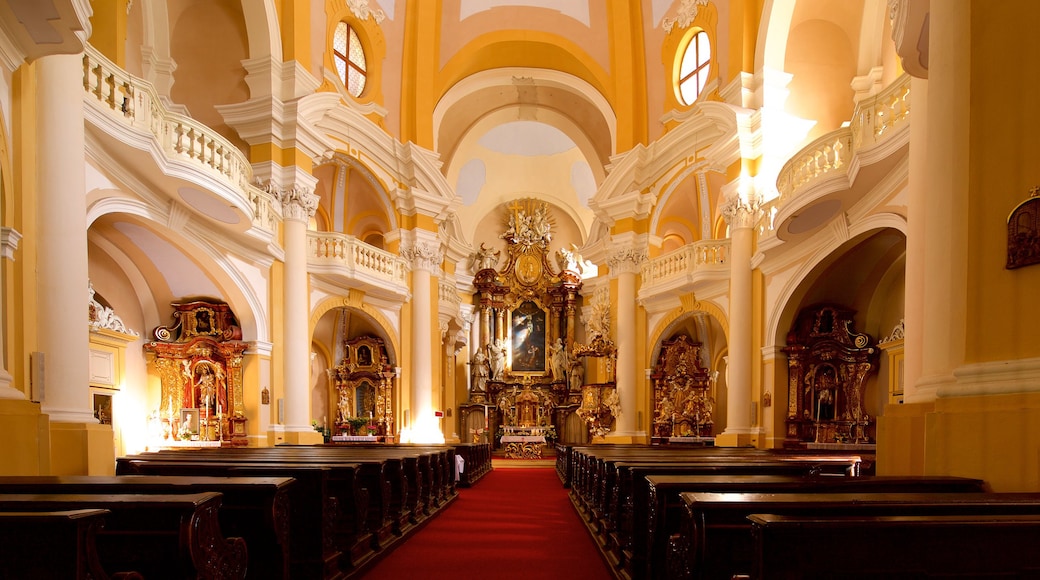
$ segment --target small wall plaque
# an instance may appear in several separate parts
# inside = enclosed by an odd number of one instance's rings
[[[1007,220],[1008,233],[1007,270],[1040,263],[1040,196],[1040,187],[1032,187],[1030,191],[1030,197],[1021,203],[1012,211]]]

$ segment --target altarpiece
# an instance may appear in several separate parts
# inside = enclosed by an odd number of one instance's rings
[[[782,349],[788,355],[789,391],[785,447],[825,447],[874,444],[876,419],[866,412],[864,405],[868,376],[876,371],[879,350],[868,334],[854,332],[854,310],[839,305],[821,304],[802,309],[787,338],[787,346]]]
[[[242,357],[249,343],[241,341],[241,330],[228,304],[219,301],[191,300],[172,304],[174,324],[153,329],[153,340],[145,344],[144,348],[161,380],[160,415],[164,439],[171,441],[183,440],[204,441],[239,446],[247,444],[245,425],[246,420],[243,399]]]
[[[506,209],[503,233],[499,236],[505,245],[504,265],[501,250],[482,245],[472,257],[479,338],[470,365],[471,384],[469,400],[459,407],[463,431],[470,441],[489,440],[490,434],[498,433],[504,438],[529,437],[584,442],[575,413],[581,403],[584,369],[582,357],[574,355],[576,318],[582,284],[580,258],[570,249],[562,248],[555,251],[555,265],[551,259],[552,217],[547,203],[532,198],[512,202]]]
[[[653,387],[653,431],[652,438],[661,440],[673,437],[711,437],[714,423],[713,418],[715,403],[714,385],[717,372],[711,373],[701,362],[702,343],[692,341],[687,335],[679,335],[662,343],[658,359],[650,375]]]
[[[390,437],[394,432],[393,405],[393,391],[396,372],[389,362],[384,340],[373,336],[362,336],[343,341],[344,355],[338,366],[328,370],[330,381],[330,401],[336,401],[336,406],[330,412],[332,435]]]

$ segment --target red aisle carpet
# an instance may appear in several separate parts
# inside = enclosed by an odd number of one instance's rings
[[[442,579],[451,580],[530,579],[605,580],[613,578],[554,470],[549,468],[494,469],[471,488],[462,488],[455,502],[365,574],[364,579]]]

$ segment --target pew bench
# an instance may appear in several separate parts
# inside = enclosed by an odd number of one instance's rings
[[[97,553],[96,542],[96,533],[103,525],[104,519],[110,512],[104,509],[79,509],[64,511],[32,512],[0,512],[0,578],[32,578],[60,580],[142,580],[138,572],[114,572],[110,574],[103,569]]]
[[[672,544],[667,564],[667,578],[689,578],[730,579],[733,575],[750,575],[754,551],[750,515],[767,514],[805,517],[860,516],[951,516],[1040,515],[1040,493],[716,493],[682,492],[679,496],[683,506],[679,533]]]
[[[988,489],[983,480],[948,476],[869,476],[851,477],[820,475],[791,476],[647,474],[636,483],[633,510],[633,528],[647,531],[631,543],[631,577],[636,578],[655,578],[665,576],[670,538],[679,532],[682,508],[679,494],[693,492],[736,493],[829,493],[868,493],[872,494],[895,493],[935,494],[952,493],[983,493]]]
[[[289,559],[289,489],[295,480],[287,477],[206,477],[160,476],[0,476],[0,493],[74,494],[180,494],[213,491],[223,495],[218,517],[225,537],[242,537],[246,542],[249,558],[247,578],[290,578]]]
[[[295,481],[289,489],[289,565],[291,578],[322,578],[328,580],[336,580],[342,577],[341,562],[345,558],[336,540],[337,517],[341,515],[335,498],[330,490],[332,486],[333,470],[325,466],[302,465],[247,464],[171,462],[155,460],[136,460],[124,457],[117,460],[117,478],[132,475],[148,476],[235,477],[289,477]]]
[[[749,517],[753,542],[753,556],[750,578],[757,580],[820,578],[867,579],[881,578],[992,577],[1040,578],[1040,515],[912,515],[890,516],[798,516],[767,514],[754,514]]]
[[[102,495],[78,494],[0,494],[0,512],[65,511],[72,509],[108,509],[104,527],[96,532],[96,550],[102,569],[116,571],[134,571],[149,579],[240,579],[245,577],[248,563],[247,545],[243,539],[237,537],[225,538],[220,531],[218,512],[222,497],[220,493],[207,492],[195,494],[124,494]]]

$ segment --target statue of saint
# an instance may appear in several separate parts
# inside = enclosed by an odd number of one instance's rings
[[[471,362],[472,390],[475,392],[484,392],[486,389],[486,382],[489,377],[490,369],[488,359],[483,349],[477,349]]]
[[[562,338],[557,338],[554,344],[550,348],[550,354],[551,370],[553,375],[553,379],[557,381],[562,381],[566,379],[566,373],[570,363]]]
[[[501,380],[504,376],[506,357],[507,352],[503,339],[499,339],[488,345],[490,353],[490,366],[491,374],[490,378],[493,380]]]

